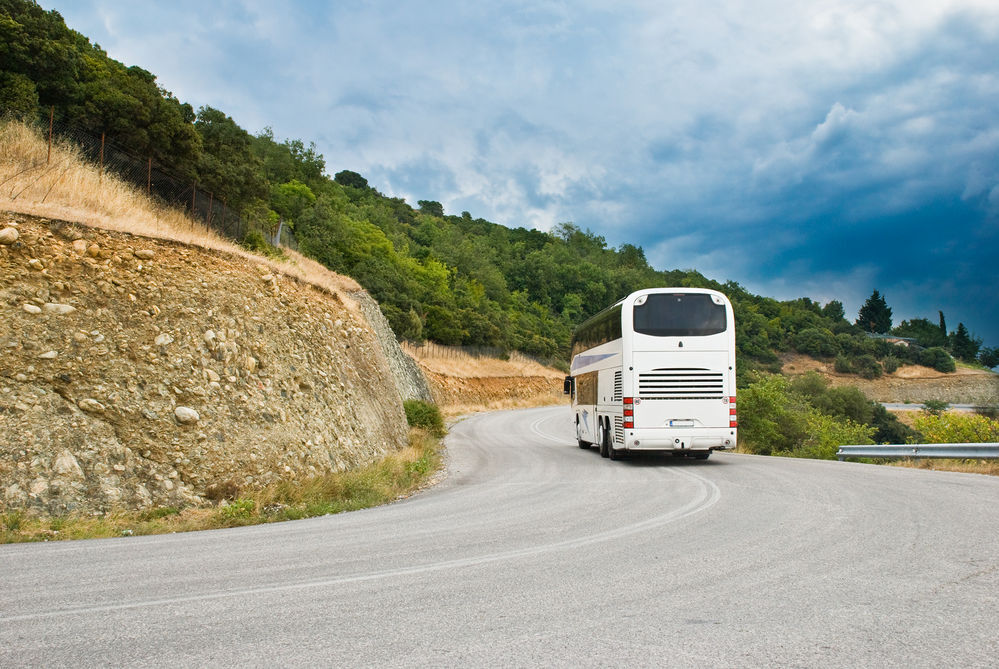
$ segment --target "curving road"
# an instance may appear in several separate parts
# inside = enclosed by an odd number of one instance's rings
[[[566,407],[479,415],[457,424],[449,437],[450,475],[438,487],[391,506],[324,518],[223,531],[83,542],[0,546],[0,666],[114,665],[119,666],[467,666],[554,665],[605,666],[995,666],[999,642],[999,480],[990,477],[840,463],[719,454],[704,462],[649,456],[613,463],[575,447]]]

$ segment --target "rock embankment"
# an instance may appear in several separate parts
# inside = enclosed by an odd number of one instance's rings
[[[398,392],[380,343],[356,304],[232,256],[169,242],[7,214],[0,217],[0,510],[25,509],[48,513],[100,512],[121,508],[198,504],[276,481],[349,468],[405,445],[407,430]]]
[[[349,294],[359,305],[366,319],[375,333],[381,346],[396,385],[403,400],[410,399],[417,399],[430,402],[434,400],[426,378],[415,361],[403,351],[395,337],[388,321],[382,313],[377,302],[366,291],[356,291]]]

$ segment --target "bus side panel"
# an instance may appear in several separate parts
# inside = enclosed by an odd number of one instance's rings
[[[611,401],[614,382],[614,372],[622,369],[622,342],[618,339],[587,351],[585,355],[576,356],[572,362],[571,370],[574,376],[576,389],[572,405],[578,427],[578,439],[591,443],[598,443],[598,420],[608,415],[609,407],[604,403]]]

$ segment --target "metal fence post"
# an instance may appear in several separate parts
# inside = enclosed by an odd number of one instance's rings
[[[50,107],[49,129],[48,138],[48,150],[46,164],[47,165],[50,163],[53,133],[54,109],[54,105]]]

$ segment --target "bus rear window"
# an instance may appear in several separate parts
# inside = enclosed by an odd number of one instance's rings
[[[704,336],[722,333],[727,329],[725,304],[716,304],[708,294],[659,294],[648,294],[643,304],[634,305],[634,329],[636,333],[654,336]]]

